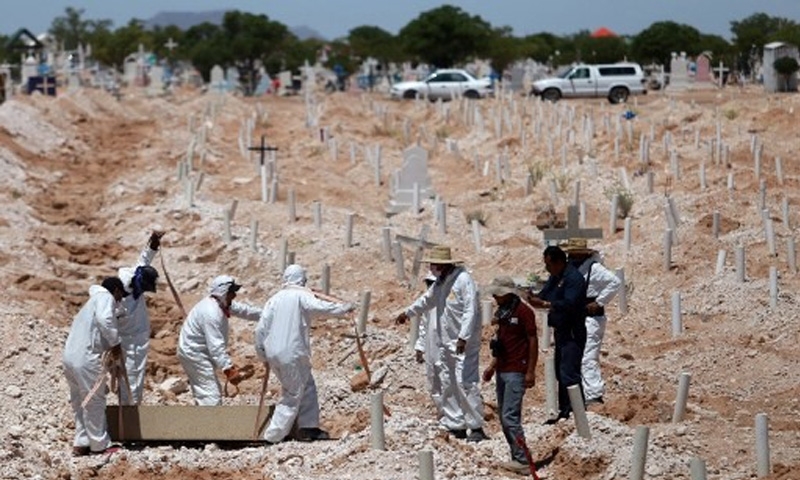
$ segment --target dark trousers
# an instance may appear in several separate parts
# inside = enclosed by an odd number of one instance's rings
[[[586,338],[578,336],[577,338],[572,335],[560,335],[556,329],[555,336],[555,362],[556,378],[558,382],[558,406],[560,415],[565,416],[569,414],[572,410],[569,398],[567,387],[574,385],[579,385],[583,399],[583,393],[581,371],[581,367],[583,352],[585,348]]]

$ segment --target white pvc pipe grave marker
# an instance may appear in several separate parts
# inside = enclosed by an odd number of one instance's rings
[[[676,291],[672,293],[672,334],[673,338],[681,335],[682,331],[681,304],[681,297],[680,292]]]
[[[645,471],[646,459],[649,434],[649,427],[645,426],[638,426],[635,433],[634,440],[634,444],[632,454],[632,463],[629,478],[629,480],[643,480]]]
[[[296,197],[294,189],[290,189],[288,195],[288,205],[289,220],[292,224],[297,220],[296,209]]]
[[[585,407],[580,385],[572,385],[567,387],[570,403],[572,407],[577,432],[582,438],[591,439],[591,433],[586,414]]]
[[[611,207],[610,207],[609,230],[610,234],[613,235],[616,233],[617,227],[617,216],[619,201],[619,195],[615,194],[612,198]]]
[[[483,300],[482,303],[481,313],[482,321],[482,326],[489,326],[491,323],[493,315],[493,300]]]
[[[384,420],[383,399],[383,391],[379,391],[372,394],[371,399],[370,417],[371,417],[370,443],[372,448],[378,450],[385,450]]]
[[[726,250],[721,248],[718,252],[716,265],[715,272],[716,275],[720,275],[723,272],[726,258]]]
[[[735,247],[735,251],[736,271],[737,281],[741,283],[745,282],[746,275],[745,270],[745,249],[743,245],[738,245]]]
[[[773,222],[769,214],[769,211],[765,209],[763,212],[763,219],[765,226],[765,234],[768,247],[769,255],[773,257],[777,256],[775,236]]]
[[[664,233],[663,242],[663,266],[665,271],[670,271],[672,263],[671,256],[671,251],[673,235],[671,230],[667,229]]]
[[[402,246],[400,242],[396,240],[393,244],[394,246],[394,254],[396,270],[396,274],[397,278],[401,281],[405,280],[404,260],[403,255]]]
[[[632,221],[630,217],[626,217],[624,221],[624,237],[625,253],[630,252],[631,246],[631,223]]]
[[[677,396],[672,419],[672,423],[680,423],[685,418],[686,407],[691,376],[689,373],[684,372],[680,374]]]
[[[418,452],[419,472],[419,476],[420,480],[434,480],[433,452],[428,450]]]
[[[323,266],[321,278],[321,290],[324,294],[329,295],[330,293],[330,265],[326,263]]]
[[[226,244],[230,244],[232,240],[231,227],[231,210],[227,208],[224,211],[224,240]]]
[[[787,251],[788,249],[787,255],[789,270],[792,274],[796,274],[797,270],[796,255],[795,242],[793,237],[789,237],[787,240]]]
[[[697,457],[693,457],[690,462],[691,480],[706,480],[707,478],[706,466],[705,461]]]
[[[618,301],[618,307],[621,314],[626,314],[628,310],[627,293],[624,268],[618,268],[615,272],[620,281],[620,287],[619,292],[617,297]]]
[[[546,398],[546,408],[548,415],[554,415],[558,410],[558,393],[555,366],[555,359],[551,354],[545,358],[545,376]]]
[[[481,238],[480,225],[478,219],[473,219],[471,223],[472,226],[473,240],[476,253],[480,253],[481,249]]]
[[[392,250],[391,235],[391,227],[385,226],[387,227],[382,227],[382,249],[384,260],[388,262],[392,262],[392,255],[391,248]]]
[[[758,413],[755,418],[756,447],[757,463],[757,475],[759,478],[768,476],[771,472],[770,452],[769,443],[768,415],[764,413]]]
[[[251,232],[250,243],[251,247],[253,250],[257,250],[258,223],[258,221],[256,220],[252,220],[251,223]]]
[[[366,330],[366,326],[367,322],[371,299],[371,291],[367,290],[361,293],[360,308],[357,325],[359,334],[364,334]]]
[[[778,281],[777,268],[774,266],[769,266],[769,290],[770,306],[773,310],[777,307],[778,295]]]
[[[712,215],[712,234],[716,240],[719,238],[720,222],[720,215],[719,211],[714,211]]]
[[[789,219],[789,206],[787,197],[784,196],[781,203],[782,219],[783,225],[785,229],[790,230],[791,226]]]
[[[314,222],[315,227],[319,229],[322,225],[322,218],[321,203],[318,201],[313,201],[312,207]]]
[[[346,216],[346,224],[345,247],[349,248],[353,246],[353,233],[354,213],[348,213]]]

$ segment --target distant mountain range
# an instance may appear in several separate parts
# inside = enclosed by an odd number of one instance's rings
[[[183,30],[185,30],[195,25],[201,24],[206,22],[218,25],[222,23],[223,18],[226,10],[214,10],[216,11],[194,12],[186,12],[168,11],[160,12],[144,22],[145,28],[151,28],[157,26],[165,27],[173,24]],[[301,40],[312,38],[326,40],[319,32],[307,26],[297,26],[293,27],[288,27],[290,31]]]

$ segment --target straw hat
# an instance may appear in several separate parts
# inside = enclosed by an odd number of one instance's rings
[[[485,292],[487,295],[501,297],[510,294],[519,295],[520,289],[512,278],[507,276],[495,277],[490,284],[485,288]]]
[[[595,252],[595,250],[588,247],[588,240],[584,238],[569,238],[567,242],[561,245],[562,250],[568,254],[591,254]]]
[[[453,258],[451,248],[446,246],[437,246],[439,245],[433,247],[428,251],[427,256],[422,259],[422,262],[437,264],[453,264],[462,263],[462,261]]]

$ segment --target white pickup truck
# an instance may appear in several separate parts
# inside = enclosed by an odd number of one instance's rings
[[[615,64],[593,65],[580,64],[573,66],[557,77],[541,79],[533,83],[530,95],[541,96],[542,100],[557,101],[562,98],[588,98],[605,97],[612,103],[624,103],[631,94],[646,94],[646,80],[640,65],[633,63],[617,63]]]

